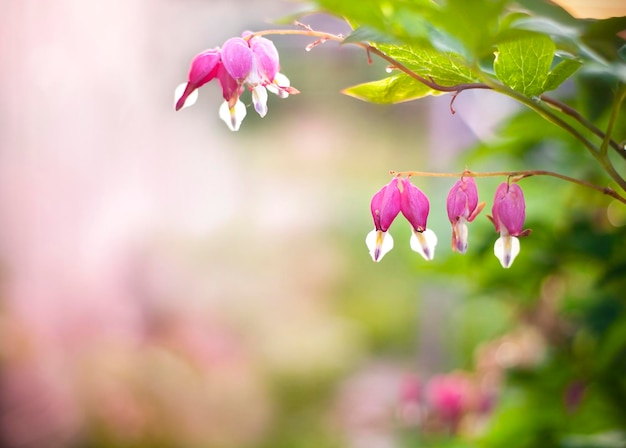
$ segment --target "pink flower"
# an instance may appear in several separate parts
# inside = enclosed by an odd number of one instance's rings
[[[390,183],[381,188],[373,197],[371,201],[370,207],[375,227],[366,237],[366,244],[369,250],[373,260],[377,262],[381,260],[383,256],[393,248],[393,238],[386,232],[400,211],[401,193],[398,186],[398,178],[393,178]]]
[[[470,177],[463,177],[456,182],[450,191],[447,200],[447,210],[449,219],[452,226],[452,249],[461,253],[465,253],[468,246],[468,230],[467,223],[472,222],[484,207],[485,203],[478,204],[478,195],[476,183],[474,179]]]
[[[412,233],[410,243],[411,248],[420,254],[427,260],[433,260],[437,238],[435,234],[432,230],[426,228],[428,214],[430,205],[427,197],[419,188],[412,184],[408,178],[402,179],[401,212],[409,222],[412,228]]]
[[[182,93],[176,102],[175,108],[177,111],[185,107],[192,105],[197,100],[197,94],[196,90],[203,85],[215,78],[217,74],[217,70],[220,64],[220,57],[219,48],[206,50],[196,56],[192,61],[188,76],[188,81],[185,85]],[[190,98],[193,93],[195,93],[194,97]],[[189,103],[187,102],[189,97]]]
[[[254,56],[247,41],[240,37],[229,38],[223,45],[221,52],[221,59],[223,64],[227,71],[238,83],[243,84],[253,67],[254,61]]]
[[[520,244],[517,237],[522,237],[529,234],[531,230],[523,230],[523,226],[525,218],[525,202],[523,193],[519,185],[514,183],[502,182],[496,189],[491,219],[500,235],[494,246],[494,253],[499,260],[504,268],[509,268],[520,251]]]
[[[481,394],[475,381],[467,374],[460,372],[438,375],[432,377],[427,384],[426,389],[426,400],[431,411],[440,420],[444,422],[455,432],[461,420],[465,414],[479,410],[481,402]]]
[[[187,82],[176,89],[176,110],[194,104],[197,98],[197,89],[217,77],[221,85],[225,101],[219,109],[219,115],[232,131],[237,131],[246,115],[245,105],[239,99],[246,85],[252,93],[252,99],[256,111],[263,118],[267,113],[267,89],[282,98],[299,92],[290,86],[288,78],[279,72],[279,55],[273,43],[268,39],[244,33],[243,37],[236,37],[227,40],[222,47],[202,52],[193,59]]]

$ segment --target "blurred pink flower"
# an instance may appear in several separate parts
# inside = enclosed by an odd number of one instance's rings
[[[481,395],[477,385],[474,379],[466,373],[458,372],[438,375],[432,377],[428,382],[426,386],[426,401],[430,410],[436,418],[440,420],[453,431],[456,431],[464,415],[471,412],[479,411],[481,407]]]

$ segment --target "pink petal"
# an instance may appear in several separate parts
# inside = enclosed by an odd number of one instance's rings
[[[223,64],[230,76],[239,82],[243,82],[245,78],[249,75],[253,67],[253,61],[254,55],[247,42],[243,39],[239,37],[235,37],[227,40],[224,44],[221,51],[221,59]]]

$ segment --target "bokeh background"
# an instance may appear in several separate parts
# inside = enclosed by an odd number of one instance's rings
[[[430,265],[408,249],[409,225],[400,221],[391,228],[397,246],[379,265],[371,262],[363,241],[371,227],[370,197],[389,180],[388,170],[463,171],[469,162],[465,149],[497,139],[499,123],[516,110],[512,104],[486,92],[465,92],[455,100],[456,115],[450,115],[449,98],[442,97],[389,107],[366,104],[339,94],[343,87],[381,77],[385,67],[380,61],[370,65],[364,52],[327,43],[306,53],[307,38],[275,37],[283,71],[302,93],[284,100],[270,98],[268,115],[261,120],[250,109],[239,133],[231,133],[216,115],[222,97],[217,84],[203,86],[197,106],[175,113],[173,107],[175,85],[185,81],[192,56],[244,31],[270,27],[271,20],[299,11],[300,5],[278,1],[116,0],[106,1],[0,1],[0,342],[0,443],[7,447],[390,447],[398,445],[398,432],[420,421],[421,382],[439,373],[474,366],[479,343],[516,331],[484,348],[483,353],[500,348],[498,365],[533,365],[543,357],[545,334],[513,323],[518,310],[492,290],[476,295],[471,282],[501,268],[490,252],[496,233],[483,215],[472,226],[469,255],[451,254],[444,200],[453,180],[416,180],[432,201],[429,224],[440,237],[436,258]],[[527,201],[531,221],[555,208],[541,193],[545,187],[528,185]],[[501,377],[484,357],[479,410],[484,410]],[[516,155],[481,159],[479,150],[471,169],[506,169]],[[545,276],[536,281],[547,303],[564,288],[561,279]],[[346,32],[345,24],[314,15],[306,21],[318,30]],[[479,182],[484,200],[490,200],[498,179]],[[453,377],[450,388],[470,388],[461,373]]]

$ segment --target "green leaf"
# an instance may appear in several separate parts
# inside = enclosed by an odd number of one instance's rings
[[[572,59],[564,59],[554,67],[548,75],[543,87],[543,91],[555,90],[557,87],[580,68],[582,64],[580,61]]]
[[[469,2],[465,0],[447,0],[441,13],[437,15],[434,24],[437,28],[442,29],[462,43],[469,54],[476,60],[492,53],[494,39],[498,32],[499,26],[499,20],[504,11],[506,0],[473,0]]]
[[[565,27],[572,28],[580,27],[582,22],[576,19],[567,11],[555,3],[551,2],[547,2],[544,0],[517,0],[517,3],[535,15],[542,17],[554,22],[564,25]]]
[[[399,74],[384,79],[357,85],[344,89],[341,93],[369,102],[379,104],[391,104],[409,101],[425,97],[425,96],[441,94],[441,92],[435,91],[405,74]]]
[[[444,86],[453,86],[458,84],[476,82],[477,78],[469,68],[463,64],[463,60],[461,56],[453,53],[442,53],[436,50],[429,48],[420,48],[409,46],[380,45],[377,47],[391,57],[416,73],[426,78],[430,78],[437,83]]]
[[[342,17],[353,25],[366,26],[377,30],[396,40],[411,41],[415,39],[423,39],[431,27],[432,17],[439,9],[438,5],[432,0],[386,0],[382,2],[378,0],[362,0],[358,2],[351,0],[317,0],[316,3],[324,10],[332,14]]]
[[[500,43],[494,64],[494,69],[497,77],[507,86],[528,96],[533,96],[541,94],[547,81],[556,47],[554,43],[549,37],[539,34],[528,34],[517,39]]]

